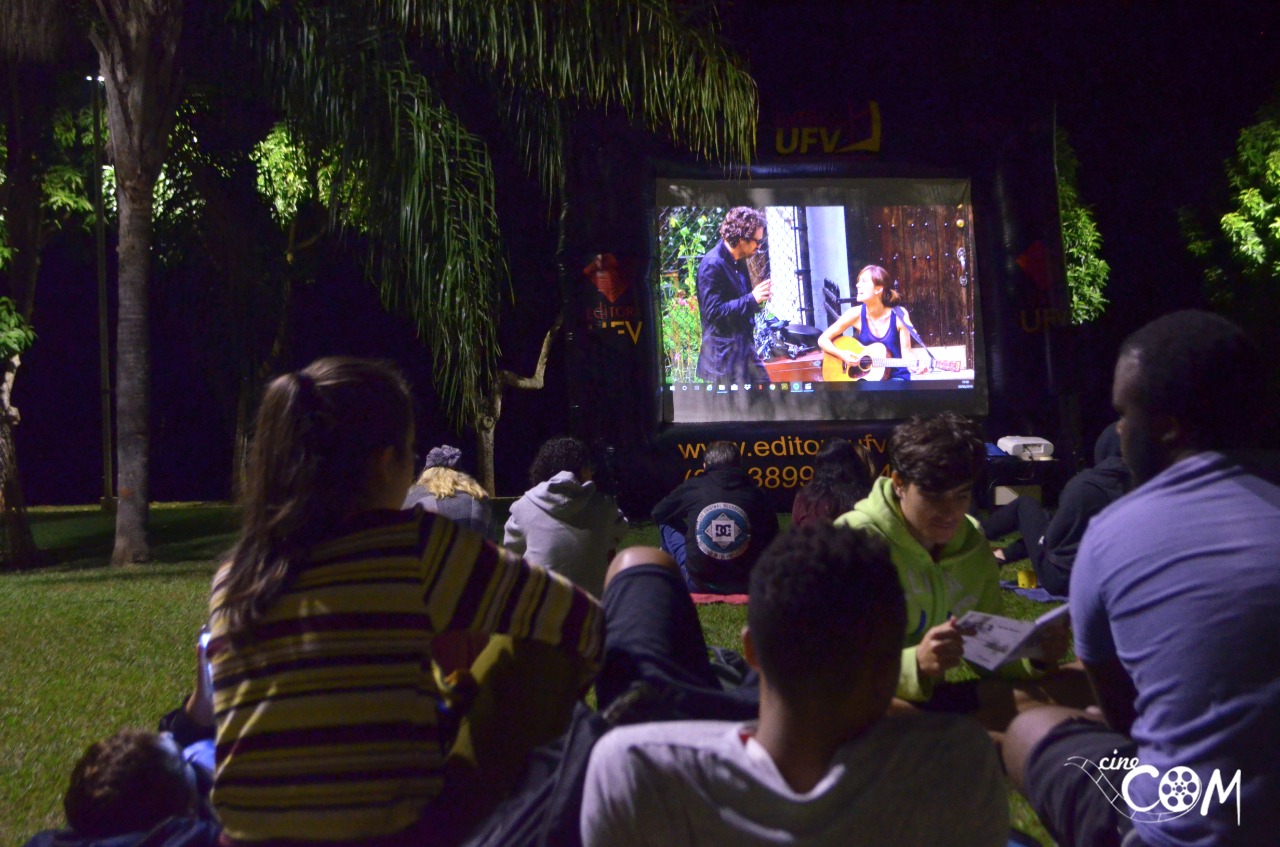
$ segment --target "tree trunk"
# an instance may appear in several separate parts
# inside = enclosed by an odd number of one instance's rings
[[[494,456],[494,438],[497,422],[501,414],[503,386],[501,379],[495,379],[488,397],[483,398],[477,403],[476,427],[478,458],[479,482],[492,498],[496,495]]]
[[[488,396],[480,398],[475,405],[475,414],[480,482],[491,497],[496,495],[494,465],[494,437],[497,424],[501,416],[504,390],[508,387],[527,390],[543,389],[545,371],[552,342],[563,321],[563,313],[557,317],[545,336],[533,374],[528,377],[522,377],[509,370],[500,370],[492,382]]]
[[[7,156],[4,191],[4,220],[13,254],[7,272],[8,292],[21,316],[30,321],[34,306],[34,293],[44,241],[44,216],[41,207],[40,164],[36,158],[52,120],[52,72],[48,67],[13,61],[5,63],[7,87],[3,113]],[[3,386],[0,390],[0,527],[0,564],[21,568],[36,564],[36,550],[25,508],[12,430],[19,422],[18,410],[10,405],[11,390],[20,359],[16,355],[3,364]]]
[[[154,187],[164,161],[181,87],[174,62],[182,25],[183,0],[95,0],[102,29],[91,31],[104,78],[111,153],[116,172],[119,227],[117,366],[117,518],[113,565],[145,561],[150,557],[147,535],[149,480],[149,350],[148,285]]]
[[[52,123],[53,86],[51,72],[46,68],[9,62],[5,69],[8,88],[4,112],[6,148],[4,221],[7,231],[9,245],[14,251],[7,273],[11,297],[20,313],[30,321],[34,305],[34,290],[40,265],[44,220],[41,207],[42,193],[40,181],[43,168],[37,157]]]
[[[152,186],[127,188],[122,185],[119,190],[119,252],[116,399],[118,485],[115,543],[111,562],[116,565],[144,562],[150,558],[147,528],[149,513],[149,401],[150,397],[148,279],[151,240]]]
[[[3,535],[3,543],[0,547],[0,566],[20,569],[34,566],[37,562],[37,551],[25,509],[25,501],[18,472],[12,428],[19,420],[18,410],[9,404],[13,380],[19,363],[19,356],[14,356],[4,364],[3,382],[0,386],[0,531]]]

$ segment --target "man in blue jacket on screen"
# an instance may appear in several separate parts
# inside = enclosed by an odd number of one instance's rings
[[[697,366],[697,378],[714,383],[760,383],[770,381],[753,342],[754,318],[771,295],[771,279],[765,279],[753,285],[746,261],[759,250],[765,236],[765,219],[762,213],[750,207],[735,207],[729,211],[720,227],[721,240],[702,258],[697,275],[697,290],[702,331],[702,341]]]

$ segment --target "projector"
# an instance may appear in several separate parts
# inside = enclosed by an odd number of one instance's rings
[[[1054,448],[1053,444],[1045,439],[1033,436],[1005,436],[998,440],[997,445],[1001,450],[1014,457],[1029,461],[1044,460],[1051,460]]]

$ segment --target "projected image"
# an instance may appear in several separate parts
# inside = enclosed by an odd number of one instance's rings
[[[980,349],[972,257],[972,220],[966,180],[848,180],[833,184],[777,183],[734,191],[734,183],[685,183],[660,186],[657,234],[663,377],[670,396],[666,418],[671,421],[863,418],[890,418],[943,406],[981,414],[986,392],[974,393]],[[968,393],[951,401],[933,394],[939,391]]]

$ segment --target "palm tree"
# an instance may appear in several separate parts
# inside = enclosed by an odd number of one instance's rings
[[[704,156],[745,163],[753,147],[757,104],[754,84],[740,63],[720,42],[713,4],[681,4],[673,0],[588,0],[552,3],[541,0],[332,0],[325,2],[232,0],[232,15],[291,124],[314,144],[340,153],[332,207],[337,221],[357,224],[374,239],[373,268],[385,304],[412,316],[437,361],[438,389],[458,423],[475,424],[486,408],[485,392],[493,383],[498,355],[495,307],[507,274],[495,207],[494,175],[488,148],[452,107],[477,85],[503,103],[503,117],[550,200],[560,180],[566,117],[575,108],[617,108]],[[91,34],[105,80],[111,158],[116,170],[119,223],[119,312],[117,339],[118,512],[113,564],[147,559],[149,366],[147,297],[153,189],[166,153],[180,86],[175,62],[184,11],[184,0],[93,0],[96,22]],[[9,0],[12,7],[63,7],[43,0]]]
[[[184,0],[93,0],[99,19],[89,35],[100,56],[101,74],[105,80],[110,152],[115,168],[119,219],[117,357],[117,514],[112,564],[142,562],[149,558],[147,527],[149,511],[149,439],[150,379],[148,285],[151,257],[153,190],[163,164],[181,87],[175,65],[184,7]]]
[[[495,209],[495,177],[488,146],[460,115],[459,104],[473,112],[476,100],[495,102],[507,129],[551,200],[561,179],[566,125],[574,108],[621,110],[703,156],[745,164],[753,149],[757,108],[756,87],[740,62],[720,41],[713,5],[672,0],[333,0],[326,2],[236,0],[232,11],[293,129],[320,147],[341,153],[335,190],[349,200],[336,218],[356,223],[374,239],[372,268],[385,306],[410,315],[436,360],[437,388],[455,423],[475,426],[487,411],[486,395],[498,374],[497,303],[507,281],[505,252]]]

